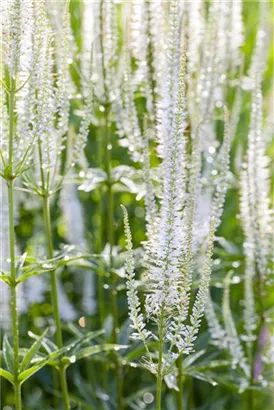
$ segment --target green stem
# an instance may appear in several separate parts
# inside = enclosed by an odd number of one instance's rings
[[[14,361],[14,386],[15,404],[16,410],[22,410],[21,395],[21,391],[20,384],[18,380],[19,372],[19,327],[17,307],[16,278],[15,249],[14,213],[14,182],[13,167],[14,123],[15,94],[14,90],[16,86],[16,81],[10,78],[11,86],[9,97],[9,159],[8,163],[9,167],[9,173],[7,181],[9,217],[9,231],[10,273],[12,281],[11,290],[11,304],[12,326]]]
[[[111,143],[111,134],[109,126],[109,117],[111,108],[111,104],[109,101],[108,89],[106,83],[106,72],[104,56],[104,41],[103,37],[104,27],[104,0],[100,0],[100,44],[102,56],[102,67],[104,91],[104,106],[105,132],[106,166],[105,168],[107,176],[107,197],[108,213],[107,217],[108,231],[108,242],[110,247],[109,256],[110,261],[109,265],[110,275],[110,299],[113,321],[113,326],[112,335],[113,343],[117,343],[117,334],[119,327],[117,301],[116,279],[112,272],[113,264],[114,228],[113,230],[114,216],[114,202],[111,177],[111,163],[112,159],[111,152],[112,148]],[[117,410],[123,410],[124,406],[123,399],[123,382],[121,365],[117,361],[115,368],[117,388]]]
[[[98,300],[99,310],[100,328],[103,328],[104,325],[105,315],[104,288],[104,277],[103,272],[99,272],[97,284],[97,288]],[[99,223],[98,230],[97,251],[99,255],[103,250],[103,217],[104,213],[103,200],[103,190],[100,185],[99,192]],[[104,140],[104,132],[103,128],[99,134],[98,149],[98,166],[101,167],[103,166]]]
[[[117,334],[119,327],[117,300],[116,279],[114,273],[112,272],[113,266],[113,252],[114,234],[113,230],[114,208],[113,194],[111,185],[111,181],[109,181],[107,194],[108,200],[108,240],[110,248],[109,258],[110,260],[109,268],[110,270],[110,289],[111,309],[113,317],[113,326],[112,333],[113,343],[117,343]]]
[[[161,410],[161,401],[162,385],[162,377],[158,375],[157,378],[156,396],[156,410]]]
[[[250,388],[248,391],[247,389],[246,396],[246,410],[253,410],[254,406],[253,408],[254,401],[253,403],[253,392]]]
[[[9,233],[10,255],[10,269],[12,281],[13,283],[11,287],[11,301],[12,323],[13,344],[14,358],[14,381],[15,379],[14,387],[16,410],[22,410],[21,397],[21,392],[20,385],[18,381],[19,371],[19,328],[17,306],[16,281],[15,253],[15,245],[14,222],[14,186],[13,181],[9,181],[7,185],[8,189],[9,218]]]
[[[64,405],[66,410],[70,410],[70,404],[69,399],[67,382],[66,373],[66,369],[63,365],[61,361],[60,362],[60,380],[62,393]]]
[[[63,344],[62,337],[61,322],[59,309],[58,296],[57,279],[55,270],[51,272],[51,290],[53,309],[53,313],[56,326],[56,339],[58,348],[62,348]],[[52,234],[51,222],[50,207],[50,200],[47,194],[43,199],[43,207],[44,219],[46,235],[48,254],[49,259],[53,259],[54,257],[53,245]]]
[[[21,392],[21,386],[18,382],[14,387],[15,393],[15,400],[16,410],[20,409],[20,410],[22,409]]]
[[[56,340],[58,348],[61,349],[63,346],[61,322],[59,306],[58,297],[58,292],[56,271],[55,270],[51,272],[51,292],[53,312],[56,328]],[[50,205],[50,199],[48,194],[44,192],[43,203],[43,210],[45,227],[47,244],[48,251],[48,255],[49,259],[53,259],[54,255],[53,247],[52,232],[51,222]],[[62,362],[60,359],[59,364],[60,376],[60,380],[64,405],[66,410],[70,410],[68,390],[66,376],[66,371]]]
[[[188,408],[191,409],[195,408],[195,404],[193,390],[193,378],[189,378],[188,381]]]
[[[178,374],[178,386],[179,390],[177,393],[177,409],[180,410],[184,410],[183,395],[184,384],[183,367],[183,358],[181,357],[180,356],[177,362]]]
[[[162,373],[162,369],[163,349],[163,338],[164,318],[164,305],[162,305],[160,318],[159,335],[159,348],[158,365],[157,376],[156,397],[156,410],[161,410],[161,406],[162,386],[162,382],[163,378]]]
[[[111,172],[111,160],[112,162],[111,151],[112,147],[111,134],[109,127],[109,120],[110,106],[106,104],[105,117],[106,148],[106,162],[107,184],[107,192],[108,214],[107,218],[108,222],[108,242],[110,247],[109,254],[110,285],[110,293],[111,309],[113,318],[113,322],[112,335],[113,343],[117,343],[117,339],[119,326],[119,320],[118,313],[117,300],[116,279],[114,273],[112,272],[113,266],[113,257],[114,235],[114,199],[112,187]],[[117,400],[118,410],[123,410],[124,406],[123,401],[123,387],[122,370],[118,361],[115,368],[117,387]]]

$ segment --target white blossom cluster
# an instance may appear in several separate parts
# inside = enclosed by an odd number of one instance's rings
[[[61,167],[61,156],[68,139],[69,115],[72,86],[69,70],[71,51],[69,0],[51,4],[43,0],[14,0],[8,1],[2,0],[0,4],[1,41],[0,54],[0,166],[1,176],[5,178],[17,178],[16,183],[21,188],[22,180],[29,191],[34,191],[40,195],[52,194],[54,189],[60,189]],[[41,276],[34,276],[18,286],[18,313],[25,313],[29,305],[42,302],[45,298],[46,282]],[[7,232],[10,228],[1,223],[1,270],[5,272],[9,271],[9,249]],[[7,285],[1,281],[1,326],[9,327],[9,290]],[[60,282],[58,288],[61,300],[61,317],[65,320],[75,319],[76,313],[67,298]],[[5,187],[1,185],[1,221],[8,221],[7,195]],[[80,150],[74,141],[68,162],[68,168],[79,156],[83,149],[83,142]],[[88,126],[85,118],[81,125],[81,134],[88,134]],[[12,125],[12,151],[10,145],[9,134]],[[9,175],[9,167],[12,160],[13,176]],[[16,199],[21,196],[17,192]]]
[[[244,275],[244,305],[243,312],[244,334],[238,335],[230,307],[229,290],[231,279],[231,272],[226,276],[223,300],[223,314],[224,328],[220,323],[214,310],[213,304],[210,298],[207,304],[206,314],[213,344],[222,349],[229,349],[234,365],[239,367],[245,376],[246,382],[239,388],[243,390],[249,387],[250,382],[256,373],[256,365],[252,360],[252,350],[256,341],[258,331],[266,326],[263,299],[266,294],[268,285],[272,282],[270,265],[271,261],[272,214],[270,207],[270,159],[266,156],[266,151],[269,144],[267,126],[263,124],[263,107],[262,80],[264,71],[267,45],[267,34],[263,29],[259,29],[249,72],[251,98],[250,117],[250,125],[247,138],[248,142],[247,149],[240,176],[240,216],[244,237],[243,250],[245,258]],[[254,286],[257,285],[257,290],[254,294]]]
[[[127,116],[128,129],[137,130],[136,134],[126,131],[129,150],[133,158],[143,162],[146,191],[145,203],[146,207],[147,240],[145,244],[147,273],[145,279],[149,290],[145,300],[143,317],[133,274],[133,259],[128,261],[128,268],[131,272],[128,278],[130,316],[135,330],[134,337],[144,340],[149,337],[164,341],[171,349],[166,348],[163,361],[167,369],[179,353],[189,353],[193,347],[205,306],[212,342],[221,348],[230,350],[235,365],[239,365],[247,380],[252,371],[234,323],[229,304],[229,279],[226,280],[223,308],[225,327],[219,322],[208,291],[212,245],[214,230],[220,225],[227,189],[231,180],[230,167],[230,150],[239,122],[242,91],[240,87],[243,56],[241,48],[244,41],[244,31],[241,1],[211,2],[207,14],[202,1],[184,3],[173,1],[166,7],[158,9],[165,24],[159,25],[158,40],[163,45],[162,65],[158,64],[159,78],[164,79],[160,89],[155,81],[150,83],[155,87],[156,104],[153,113],[156,124],[152,121],[144,134],[143,140],[137,138],[140,132],[134,109],[134,95],[138,87],[138,81],[131,85],[131,114]],[[241,217],[246,238],[244,246],[246,262],[244,319],[246,335],[242,337],[249,347],[253,343],[257,320],[253,290],[256,271],[265,279],[269,273],[271,215],[269,211],[269,160],[265,157],[266,141],[263,137],[261,80],[266,53],[265,39],[266,31],[259,29],[250,72],[253,94],[247,161],[243,168],[241,182]],[[157,79],[156,46],[151,31],[148,39],[150,15],[146,2],[138,2],[131,26],[132,56],[138,63],[138,79],[149,78],[150,61],[152,65],[153,78]],[[191,278],[195,267],[200,265],[200,249],[207,239],[208,250],[198,292],[188,325]],[[160,165],[157,170],[161,193],[156,195],[151,177],[150,152],[149,140],[156,141],[158,158]],[[217,137],[214,117],[218,118],[221,109],[224,113],[224,136],[221,144]],[[226,109],[228,87],[235,90],[231,113]],[[156,325],[157,330],[152,331],[153,326],[145,326],[144,318]],[[150,368],[153,373],[157,367],[149,358]],[[180,64],[184,53],[188,62]],[[149,44],[153,46],[149,57]],[[130,82],[130,69],[126,77]],[[188,137],[188,126],[192,131]],[[130,239],[127,226],[128,244]],[[137,127],[132,125],[132,117]]]
[[[53,9],[50,14],[48,10],[49,5],[43,0],[27,0],[21,1],[13,0],[6,2],[1,2],[1,19],[2,25],[1,48],[1,85],[2,89],[1,98],[1,129],[8,130],[9,112],[10,107],[9,94],[14,94],[14,101],[13,119],[14,123],[13,154],[14,171],[15,175],[30,169],[30,164],[34,164],[36,175],[26,171],[24,175],[30,188],[40,192],[41,187],[49,192],[59,188],[58,184],[62,178],[61,163],[62,152],[66,147],[69,122],[70,101],[73,89],[69,71],[71,56],[71,43],[69,2],[64,0],[58,4],[58,21]],[[80,129],[80,136],[73,141],[71,161],[68,167],[78,160],[84,147],[90,121],[90,116],[83,119]],[[9,156],[8,132],[1,132],[0,141],[1,158],[2,162],[1,168],[4,172]],[[91,94],[86,105],[90,108]],[[50,16],[54,22],[51,25]]]
[[[162,122],[160,133],[161,137],[158,141],[158,153],[160,162],[160,182],[161,188],[160,201],[156,198],[151,178],[150,155],[148,131],[145,136],[144,169],[147,193],[145,198],[147,227],[146,259],[147,269],[145,280],[147,289],[143,315],[134,277],[134,264],[128,218],[125,212],[125,224],[128,254],[127,267],[127,280],[129,311],[135,339],[141,339],[147,347],[147,339],[151,337],[159,342],[162,352],[156,365],[149,351],[146,364],[153,373],[159,372],[159,364],[162,377],[170,372],[176,359],[183,354],[189,354],[193,349],[205,308],[211,271],[211,262],[216,224],[220,217],[219,213],[223,205],[226,186],[221,190],[216,190],[213,196],[213,203],[210,207],[211,220],[206,242],[207,248],[204,257],[204,264],[201,270],[200,283],[194,304],[190,310],[190,296],[196,249],[193,245],[195,235],[194,228],[197,216],[197,201],[199,197],[201,170],[201,129],[196,123],[196,129],[188,136],[186,130],[188,122],[186,83],[186,53],[181,46],[180,23],[180,12],[179,5],[175,0],[171,5],[170,17],[169,44],[167,56],[166,77],[163,105]],[[225,163],[222,179],[224,184],[227,178],[230,140],[229,135],[228,119],[226,117],[224,142],[220,155]],[[145,318],[151,325],[146,325]]]

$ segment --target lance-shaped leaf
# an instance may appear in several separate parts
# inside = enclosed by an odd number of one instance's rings
[[[40,348],[43,341],[48,331],[48,329],[46,329],[42,334],[33,344],[23,359],[21,364],[20,367],[20,372],[22,372],[28,368],[31,361]]]
[[[11,373],[12,371],[13,373],[14,365],[14,355],[13,350],[8,340],[8,338],[6,334],[5,333],[3,340],[3,356],[6,364]]]
[[[13,375],[9,372],[1,368],[0,369],[0,376],[6,379],[7,380],[12,384],[14,383]]]
[[[100,336],[106,332],[103,330],[97,330],[99,331],[95,331],[89,332],[86,334],[77,339],[67,346],[70,350],[71,355],[72,354],[75,354],[81,347],[84,343],[86,343],[99,336]]]
[[[79,351],[75,354],[76,360],[79,360],[83,358],[88,357],[95,354],[105,351],[109,351],[111,350],[118,351],[122,349],[126,349],[128,347],[127,345],[107,344],[101,344],[103,345],[98,345],[90,346]]]
[[[33,375],[38,371],[48,364],[51,365],[51,364],[55,366],[56,364],[54,360],[58,358],[66,352],[67,348],[66,347],[61,349],[57,350],[38,362],[33,366],[25,370],[19,374],[18,380],[20,384],[22,384]],[[43,339],[40,343],[42,344]]]
[[[34,366],[31,367],[26,370],[25,370],[19,374],[18,380],[21,385],[28,379],[33,375],[47,364],[49,359],[47,358],[44,359],[39,362],[39,363]]]
[[[194,378],[204,381],[211,384],[211,385],[216,386],[218,383],[212,377],[209,373],[205,373],[194,371],[193,371],[186,373],[188,374]]]
[[[6,274],[2,273],[2,270],[0,273],[0,280],[1,280],[7,284],[8,286],[12,286],[13,284],[13,282],[11,276],[10,276]]]
[[[41,342],[41,344],[48,354],[50,354],[58,350],[58,349],[57,345],[52,342],[51,340],[46,337],[44,337]],[[28,333],[29,337],[34,338],[32,339],[38,340],[39,338],[40,337],[30,331]]]

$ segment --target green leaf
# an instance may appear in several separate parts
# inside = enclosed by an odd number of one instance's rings
[[[58,350],[57,344],[56,346],[49,338],[44,337],[41,344],[49,355],[54,352]],[[29,330],[28,334],[30,337],[36,340],[40,339],[39,338],[39,336],[38,336],[30,331]]]
[[[86,255],[74,256],[68,257],[68,254],[73,250],[69,247],[65,247],[63,251],[54,258],[49,260],[44,260],[40,261],[35,259],[32,264],[21,268],[22,274],[17,278],[17,283],[20,283],[33,276],[35,276],[55,270],[60,267],[72,264],[79,267],[96,268],[96,264],[85,260],[92,258],[94,255]],[[28,261],[28,259],[25,260]]]
[[[18,284],[22,282],[31,277],[40,275],[44,273],[46,273],[50,271],[55,270],[55,267],[51,267],[53,268],[43,269],[39,269],[28,272],[23,274],[17,279],[16,283]]]
[[[85,259],[91,258],[91,255],[81,255],[79,256],[72,257],[70,258],[66,258],[57,262],[56,266],[57,268],[68,265],[71,266],[75,266],[80,267],[93,269],[97,267],[97,265]]]
[[[113,350],[118,351],[122,349],[125,349],[129,346],[124,345],[110,344],[103,344],[101,345],[90,346],[88,347],[83,349],[77,353],[75,354],[76,358],[76,360],[80,360],[81,359],[104,351],[108,351]]]
[[[192,377],[209,383],[214,386],[216,386],[218,383],[208,374],[203,373],[194,371],[187,372],[187,374],[191,376],[193,376]]]
[[[5,333],[3,340],[3,354],[5,362],[9,370],[13,373],[14,365],[14,355],[13,350],[8,340],[8,338],[6,334]]]
[[[8,286],[12,286],[13,285],[13,281],[11,277],[11,276],[4,274],[1,272],[0,275],[0,280],[1,280],[7,284]]]
[[[28,368],[29,364],[35,355],[38,351],[48,331],[48,329],[46,329],[42,334],[33,344],[24,358],[20,366],[20,372],[22,372]]]
[[[184,364],[184,368],[186,368],[190,366],[193,363],[206,352],[205,351],[204,349],[190,355],[185,358],[183,362]]]
[[[193,366],[189,369],[190,371],[194,370],[195,371],[203,371],[216,368],[221,367],[231,366],[231,361],[225,360],[211,360],[213,361],[203,362],[198,365],[194,366]]]
[[[1,368],[0,369],[0,376],[6,378],[4,379],[8,380],[12,385],[14,381],[13,379],[13,375],[9,372]]]
[[[144,345],[139,343],[138,344],[135,348],[131,350],[125,355],[124,359],[128,361],[136,360],[136,359],[141,357],[146,354],[146,349]],[[150,342],[146,344],[149,348],[151,350],[157,349],[158,345],[158,343],[156,342]]]
[[[38,371],[46,365],[56,364],[54,363],[50,363],[50,361],[55,359],[61,356],[66,350],[66,348],[62,348],[50,354],[35,365],[20,373],[18,379],[20,383],[21,384],[22,384],[29,378]],[[44,337],[41,342],[42,345],[45,337]]]
[[[48,358],[45,358],[36,365],[31,367],[24,371],[19,374],[18,380],[21,385],[29,378],[38,371],[45,366],[48,362]]]
[[[27,253],[23,253],[25,254],[21,255],[16,265],[16,272],[17,276],[18,276],[20,272],[23,267],[27,257]]]
[[[93,331],[83,335],[79,338],[77,338],[67,345],[60,349],[58,349],[58,348],[55,344],[45,337],[42,341],[42,345],[46,350],[49,355],[49,365],[55,365],[54,363],[50,361],[55,359],[55,355],[57,357],[63,354],[68,357],[74,355],[74,354],[81,345],[103,334],[105,330],[99,330],[97,331]],[[38,340],[38,337],[31,332],[29,332],[29,335],[33,338],[37,340]]]
[[[77,351],[81,346],[83,344],[105,333],[105,331],[103,330],[97,330],[99,331],[95,331],[89,332],[78,339],[67,346],[70,350],[70,353],[73,354],[77,352]],[[71,345],[71,349],[70,347]]]

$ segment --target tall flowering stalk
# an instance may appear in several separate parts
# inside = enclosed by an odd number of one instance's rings
[[[156,408],[161,410],[161,395],[163,378],[174,370],[175,363],[184,354],[188,354],[193,350],[193,346],[196,339],[205,307],[211,270],[211,264],[216,218],[212,217],[209,230],[207,248],[198,291],[191,312],[190,308],[190,297],[193,268],[193,227],[196,211],[199,169],[199,153],[197,149],[197,140],[192,141],[192,151],[190,161],[187,152],[188,141],[185,136],[186,118],[185,95],[185,57],[183,57],[179,76],[179,87],[177,93],[175,109],[172,120],[168,115],[171,134],[164,137],[165,155],[162,163],[163,183],[161,205],[159,212],[151,191],[147,191],[148,241],[146,248],[148,265],[148,271],[146,277],[150,290],[146,296],[144,309],[147,319],[158,329],[154,332],[147,327],[141,309],[134,277],[134,263],[130,231],[127,214],[124,207],[124,218],[128,252],[127,265],[127,284],[131,326],[134,330],[132,337],[137,340],[143,340],[147,353],[145,365],[157,378]],[[158,341],[158,349],[154,360],[154,352],[150,351],[148,342],[150,338]],[[189,165],[190,173],[187,166],[189,160]]]
[[[59,190],[64,176],[60,171],[61,163],[61,153],[64,148],[64,139],[68,126],[68,115],[69,105],[67,85],[69,77],[68,70],[68,43],[69,25],[68,2],[64,2],[63,34],[61,59],[58,65],[57,81],[55,86],[53,68],[54,64],[52,47],[53,35],[48,22],[45,3],[41,1],[28,0],[23,2],[15,0],[11,2],[2,2],[3,10],[3,18],[6,24],[5,40],[2,44],[1,84],[5,91],[3,101],[1,119],[3,128],[7,130],[7,134],[1,132],[1,153],[2,167],[1,176],[6,180],[8,192],[9,218],[9,228],[10,276],[9,283],[11,290],[12,329],[13,337],[13,381],[15,396],[16,409],[22,409],[21,397],[22,373],[26,365],[19,362],[18,307],[16,292],[18,284],[17,272],[24,263],[23,259],[17,268],[15,252],[14,214],[14,186],[19,177],[24,180],[25,186],[38,194],[42,199],[48,254],[50,260],[54,259],[50,210],[50,196]],[[53,311],[56,327],[56,337],[58,348],[62,349],[63,345],[58,297],[56,270],[51,270],[51,287]],[[59,366],[64,405],[66,409],[70,409],[65,371],[66,367],[60,358]],[[36,176],[30,172],[31,168],[36,170]],[[3,69],[3,64],[8,70],[8,76]]]
[[[147,353],[146,366],[156,375],[157,381],[156,408],[161,409],[161,398],[162,380],[171,371],[177,372],[179,389],[178,396],[178,408],[183,409],[183,379],[182,356],[192,351],[206,303],[210,278],[213,243],[215,229],[219,226],[228,183],[230,146],[232,141],[230,124],[226,107],[224,107],[225,114],[223,143],[218,151],[214,147],[215,158],[211,158],[212,166],[202,164],[202,153],[210,141],[210,136],[205,133],[205,129],[213,128],[213,105],[209,112],[205,112],[197,99],[197,108],[200,116],[200,120],[190,112],[190,119],[187,113],[188,96],[186,92],[186,81],[190,79],[191,71],[186,76],[186,56],[189,51],[181,51],[181,5],[174,1],[170,2],[168,43],[165,64],[166,79],[160,103],[155,107],[162,107],[156,116],[156,129],[157,153],[160,164],[157,171],[160,188],[160,210],[151,179],[149,141],[143,141],[144,151],[143,155],[146,192],[145,199],[147,228],[146,259],[148,270],[146,276],[150,291],[145,300],[145,316],[157,326],[156,334],[146,327],[136,289],[136,284],[133,274],[134,269],[131,240],[126,213],[125,220],[128,254],[127,270],[128,274],[128,300],[132,325],[135,332],[132,337],[143,340]],[[207,242],[199,289],[191,311],[190,298],[193,274],[197,265],[195,260],[199,253],[196,248]],[[205,195],[209,197],[209,208],[202,222],[206,227],[199,233],[201,223],[199,205]],[[158,341],[157,361],[154,360],[154,352],[150,352],[147,340],[152,337]],[[210,179],[209,174],[212,170],[213,185],[204,187],[200,180]],[[190,137],[187,130],[189,126],[191,130]],[[198,85],[195,92],[200,91]],[[202,98],[201,105],[206,101]],[[192,88],[195,85],[188,82]]]
[[[257,368],[258,355],[263,354],[259,351],[265,347],[260,345],[260,339],[266,330],[266,312],[264,304],[267,303],[267,289],[271,281],[270,273],[271,247],[271,235],[270,231],[271,217],[269,193],[270,189],[269,178],[269,159],[266,155],[267,143],[267,131],[263,125],[263,96],[261,86],[262,79],[265,67],[265,59],[267,40],[266,32],[262,29],[258,31],[256,43],[249,74],[252,91],[250,125],[248,136],[248,145],[240,176],[240,215],[244,236],[243,251],[245,259],[244,282],[244,306],[243,313],[244,333],[239,336],[230,307],[230,287],[232,272],[228,273],[226,278],[223,299],[223,316],[224,326],[221,325],[217,317],[210,298],[207,309],[207,315],[212,342],[221,349],[228,349],[232,358],[233,365],[237,367],[242,375],[242,382],[240,386],[240,392],[247,390],[246,408],[250,409],[254,408],[253,385],[266,383]],[[258,292],[254,293],[255,285]]]
[[[69,101],[67,89],[69,85],[68,56],[69,14],[68,10],[69,2],[64,2],[62,28],[62,33],[61,56],[58,66],[56,88],[53,81],[53,66],[52,33],[50,29],[47,30],[47,36],[43,39],[42,54],[40,60],[38,61],[37,74],[31,78],[33,109],[35,115],[32,126],[37,139],[37,157],[39,166],[37,177],[39,174],[39,182],[37,185],[27,178],[27,184],[35,190],[42,200],[45,230],[48,254],[50,260],[54,260],[54,255],[50,203],[52,195],[60,189],[64,177],[61,172],[61,154],[65,147],[65,138],[68,128]],[[51,289],[53,312],[56,329],[56,340],[58,349],[62,349],[63,343],[56,270],[52,270],[50,274],[51,276]],[[70,409],[68,390],[66,376],[66,367],[60,358],[59,365],[60,380],[64,405],[66,410]],[[45,9],[42,13],[46,13]]]
[[[114,1],[101,0],[92,4],[86,1],[84,14],[88,20],[84,27],[84,43],[82,67],[83,87],[84,94],[87,85],[92,84],[94,95],[94,105],[90,105],[86,113],[90,116],[97,108],[100,112],[100,130],[98,134],[98,156],[97,163],[103,176],[103,181],[105,186],[101,185],[99,195],[99,218],[98,237],[96,247],[99,253],[103,251],[104,221],[104,215],[107,221],[108,267],[106,272],[101,271],[98,276],[98,303],[101,327],[105,326],[106,308],[104,298],[104,275],[109,281],[109,291],[112,322],[112,342],[117,343],[119,332],[119,316],[117,300],[117,280],[114,271],[114,257],[113,253],[115,236],[114,224],[115,204],[113,185],[112,154],[113,145],[113,119],[117,112],[120,101],[120,91],[117,85],[117,56],[118,50],[117,7]],[[118,357],[115,369],[117,385],[117,401],[118,409],[123,409],[122,371]],[[92,32],[90,31],[89,16],[92,15]],[[103,366],[103,379],[105,384],[106,379],[105,366]],[[107,207],[105,212],[103,204],[106,198]]]
[[[11,319],[13,350],[13,356],[11,360],[9,369],[12,373],[16,410],[22,410],[20,373],[19,344],[18,303],[17,296],[17,267],[15,245],[14,196],[15,182],[26,165],[28,159],[29,147],[33,142],[32,135],[21,133],[18,125],[20,112],[20,94],[30,77],[39,53],[39,42],[37,42],[37,49],[29,53],[29,48],[33,41],[38,40],[33,30],[35,19],[34,5],[32,1],[27,1],[23,4],[17,0],[9,2],[1,2],[1,23],[2,27],[1,56],[1,144],[0,148],[1,160],[1,177],[5,179],[8,193],[9,235],[9,259],[10,263],[8,283],[10,287],[11,296]],[[10,346],[5,338],[4,348],[6,356],[10,354]]]

